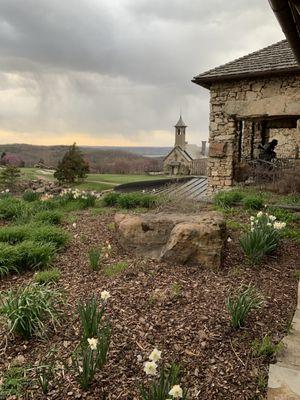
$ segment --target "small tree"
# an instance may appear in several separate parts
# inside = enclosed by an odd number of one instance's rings
[[[0,176],[0,182],[1,186],[7,189],[13,190],[15,188],[17,180],[19,179],[20,175],[20,171],[16,166],[10,165],[8,165],[1,171]]]
[[[86,176],[89,171],[89,166],[87,162],[83,158],[82,154],[78,148],[76,147],[76,143],[74,143],[65,154],[62,159],[58,164],[57,168],[53,176],[60,182],[73,183],[77,180],[82,181],[86,178]]]

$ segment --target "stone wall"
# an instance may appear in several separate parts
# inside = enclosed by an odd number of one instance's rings
[[[297,135],[300,132],[295,128],[293,129],[270,129],[269,134],[270,140],[274,139],[278,139],[278,144],[276,150],[277,157],[282,158],[295,158],[299,156],[299,151],[297,141]]]
[[[299,115],[300,119],[300,74],[293,75],[255,79],[247,79],[236,81],[217,82],[211,86],[210,115],[210,135],[209,142],[210,146],[208,167],[209,185],[210,191],[212,191],[232,186],[234,182],[234,170],[235,166],[238,162],[238,120],[246,120],[250,118],[278,116]],[[259,123],[255,125],[256,132],[254,147],[256,148],[261,138],[261,128]],[[298,141],[299,135],[299,123],[295,141]],[[287,144],[285,152],[290,153],[290,148]],[[282,135],[288,135],[290,141],[292,137],[288,132]],[[247,135],[243,138],[247,140]],[[244,130],[248,128],[244,126]]]

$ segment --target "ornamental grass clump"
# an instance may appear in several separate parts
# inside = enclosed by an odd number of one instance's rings
[[[88,251],[88,256],[90,264],[91,269],[94,271],[98,271],[100,266],[100,260],[102,256],[103,252],[102,247],[98,247],[100,246],[92,248]]]
[[[174,363],[169,366],[162,365],[159,373],[159,368],[158,364],[161,359],[161,352],[156,347],[149,356],[149,360],[144,363],[144,371],[148,377],[153,379],[148,385],[144,385],[140,388],[141,400],[164,400],[181,399],[186,400],[188,397],[188,391],[184,389],[183,390],[179,384],[180,378],[180,367]]]
[[[34,276],[34,282],[42,285],[52,283],[56,283],[59,279],[61,274],[59,269],[57,268],[50,268],[52,269],[48,269],[41,271],[36,272]]]
[[[226,300],[226,306],[231,318],[231,324],[233,328],[237,329],[243,327],[245,324],[247,317],[251,311],[255,309],[259,309],[262,305],[263,301],[261,297],[257,292],[255,288],[249,285],[245,290],[241,291],[234,297],[230,292]]]
[[[38,222],[45,223],[43,224],[57,225],[61,223],[63,218],[63,213],[57,210],[45,210],[39,212],[34,216],[34,220]]]
[[[49,326],[56,327],[59,317],[61,313],[60,308],[62,304],[62,298],[60,293],[47,287],[31,284],[30,285],[2,293],[0,299],[0,313],[7,319],[9,328],[11,332],[25,339],[28,339],[34,335],[41,337],[43,337]]]
[[[238,191],[228,191],[224,192],[220,192],[216,194],[213,200],[215,205],[224,208],[232,207],[238,203],[243,199],[244,195],[242,192]]]
[[[28,205],[27,203],[17,199],[13,197],[7,197],[9,198],[4,198],[0,199],[0,219],[6,220],[11,221],[9,220],[14,220],[19,218],[25,213],[27,213]]]
[[[265,255],[270,254],[275,251],[278,246],[280,238],[279,231],[285,227],[287,223],[283,222],[276,221],[276,217],[267,213],[261,211],[257,213],[256,217],[251,217],[251,227],[250,231],[243,236],[240,240],[240,244],[243,251],[248,260],[253,264],[260,264]]]
[[[24,201],[31,202],[39,200],[39,199],[41,195],[38,193],[32,190],[26,190],[23,194],[22,198],[23,198]]]
[[[262,356],[263,357],[272,357],[278,353],[283,347],[283,343],[281,342],[280,342],[276,344],[272,342],[271,338],[267,335],[265,336],[264,336],[262,340],[257,339],[253,341],[251,345],[254,355],[258,357]]]
[[[47,266],[51,263],[56,251],[56,249],[54,245],[50,243],[40,243],[29,241],[23,241],[23,242],[13,245],[6,243],[0,243],[0,278],[12,272],[19,272],[31,269],[43,268]]]
[[[110,341],[111,332],[109,320],[105,315],[107,301],[110,297],[110,293],[104,290],[101,294],[101,303],[100,307],[96,297],[94,296],[85,303],[77,305],[81,322],[82,336],[81,342],[74,353],[72,358],[73,366],[76,372],[77,379],[82,389],[87,390],[93,382],[95,374],[98,370],[102,369],[106,362]]]

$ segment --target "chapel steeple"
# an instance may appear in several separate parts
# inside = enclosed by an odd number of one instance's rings
[[[175,147],[178,146],[180,146],[184,151],[186,143],[186,137],[185,139],[186,133],[186,127],[187,127],[184,122],[181,115],[176,125],[175,126]]]

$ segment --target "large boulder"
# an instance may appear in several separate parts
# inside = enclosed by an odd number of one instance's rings
[[[126,249],[134,252],[138,255],[174,263],[184,264],[188,263],[195,264],[210,268],[215,268],[220,267],[222,251],[225,239],[225,223],[222,214],[213,211],[203,212],[199,215],[195,215],[159,213],[157,214],[150,213],[137,215],[116,213],[115,220],[116,229],[121,245]]]

